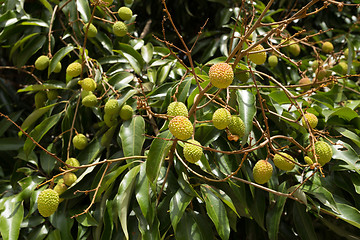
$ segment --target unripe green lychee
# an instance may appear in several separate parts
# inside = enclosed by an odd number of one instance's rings
[[[89,25],[88,32],[87,31],[87,36],[88,38],[92,38],[96,36],[97,34],[97,28],[91,23],[90,22],[90,26],[89,23],[86,23],[83,27],[83,32],[86,33],[86,30],[88,26]]]
[[[289,171],[293,169],[295,165],[294,161],[295,161],[293,157],[286,153],[283,152],[279,153],[278,155],[278,153],[274,155],[273,161],[276,167],[282,170]],[[293,161],[290,161],[291,159]],[[289,158],[290,160],[288,160]]]
[[[49,61],[50,61],[48,57],[44,55],[43,55],[39,57],[38,57],[36,61],[35,62],[35,68],[38,70],[45,70],[49,65]]]
[[[59,195],[60,195],[67,190],[67,186],[65,184],[63,179],[60,179],[57,184],[54,188],[54,192],[55,190],[58,194]]]
[[[185,159],[189,162],[194,163],[200,160],[202,156],[203,152],[202,148],[200,147],[201,145],[198,141],[194,140],[189,140],[187,144],[186,142],[183,149],[183,151]],[[199,145],[199,146],[192,145],[194,144]],[[191,144],[192,142],[193,144]]]
[[[131,106],[129,105],[124,105],[120,110],[119,114],[121,119],[125,121],[126,121],[132,118],[133,114],[133,110]]]
[[[81,150],[82,150],[87,146],[88,142],[88,140],[85,135],[84,135],[80,133],[73,137],[73,138],[72,142],[75,148]]]
[[[37,205],[39,213],[44,217],[48,217],[54,213],[57,210],[59,202],[59,195],[55,190],[51,189],[46,189],[39,193],[37,200]]]
[[[305,113],[303,118],[302,119],[302,124],[305,128],[306,126],[306,125],[304,117],[306,118],[309,123],[309,124],[311,128],[315,128],[317,126],[318,122],[318,118],[312,113]]]
[[[344,50],[344,55],[346,59],[348,59],[349,53],[349,49],[348,48]]]
[[[294,43],[288,47],[289,52],[294,56],[295,56],[295,57],[299,55],[301,51],[300,45],[296,43]]]
[[[333,51],[334,49],[333,45],[332,43],[327,41],[328,42],[324,42],[322,46],[322,51],[325,53],[329,53]]]
[[[48,99],[50,100],[54,100],[58,98],[59,94],[57,90],[55,89],[51,89],[53,90],[50,90],[46,92],[47,96]]]
[[[86,78],[77,82],[79,83],[77,84],[81,85],[82,88],[87,91],[94,91],[96,89],[97,85],[95,81],[93,80],[95,79],[90,78]]]
[[[59,73],[61,71],[62,67],[61,61],[60,63],[59,61],[56,65],[55,69],[52,71],[55,73]]]
[[[130,20],[133,14],[131,9],[127,7],[120,7],[118,11],[118,14],[121,19],[125,21],[128,20]]]
[[[326,77],[327,77],[328,73],[328,71],[324,69],[321,69],[317,74],[317,79],[321,81],[322,80]]]
[[[340,73],[343,74],[347,74],[348,68],[348,64],[344,61],[340,61],[338,65],[340,66]]]
[[[193,126],[191,122],[187,117],[181,116],[175,116],[169,123],[169,129],[172,134],[177,138],[181,140],[185,140],[191,137],[193,133]]]
[[[120,107],[120,106],[117,100],[115,99],[109,99],[106,103],[104,108],[105,114],[112,115],[117,115],[119,113]]]
[[[80,97],[81,95],[81,99],[83,99],[87,96],[93,94],[91,91],[87,91],[83,89],[81,92]]]
[[[77,176],[72,172],[68,172],[63,176],[64,182],[67,186],[71,186],[77,179]]]
[[[96,106],[98,101],[96,96],[92,93],[90,94],[89,94],[82,99],[82,105],[84,105],[86,107],[94,107]]]
[[[45,106],[45,102],[47,101],[47,95],[44,91],[40,91],[36,93],[34,97],[35,103],[36,108],[41,108]]]
[[[80,165],[79,161],[75,158],[70,158],[66,160],[65,163],[73,167],[79,167]],[[75,168],[73,171],[74,172],[78,171],[79,170]],[[71,169],[73,168],[67,167],[65,168],[67,169]]]
[[[306,86],[301,86],[301,89],[305,91],[309,90],[311,87],[311,85],[307,85],[307,84],[311,84],[313,82],[307,77],[305,77],[299,80],[299,85],[305,85],[306,83]]]
[[[76,77],[80,75],[82,71],[82,66],[81,64],[77,62],[72,62],[74,63],[69,64],[66,70],[66,74],[71,77]]]
[[[255,165],[253,169],[253,177],[256,183],[261,184],[263,184],[269,181],[272,175],[273,169],[272,165],[267,161],[265,160],[259,160]]]
[[[107,114],[105,112],[104,117],[104,121],[107,126],[110,127],[116,126],[118,123],[117,119],[117,115],[113,115]]]
[[[120,21],[118,21],[114,23],[113,28],[113,33],[117,36],[122,37],[126,35],[127,33],[127,26],[124,22]]]
[[[252,52],[264,50],[264,47],[261,45],[257,45],[256,47],[252,49],[248,56],[249,60],[258,65],[265,63],[266,59],[266,52],[254,53]]]
[[[308,156],[306,156],[305,155],[304,160],[308,165],[312,165],[313,163],[312,159]]]
[[[316,70],[322,63],[320,60],[315,60],[312,64],[311,66],[313,71],[315,72]]]
[[[329,144],[323,141],[317,141],[315,144],[315,152],[317,156],[318,163],[322,166],[323,166],[331,160],[333,153],[331,148]],[[314,157],[312,153],[312,150],[310,150],[309,155],[313,160],[315,163]]]
[[[276,55],[272,55],[268,57],[268,62],[270,67],[276,67],[278,63],[278,57]]]
[[[232,82],[234,78],[234,73],[232,67],[228,64],[223,62],[221,63],[217,63],[211,66],[209,70],[209,78],[212,85],[218,88],[227,88]]]
[[[247,66],[245,65],[240,63],[235,70],[235,75],[240,81],[244,83],[247,82],[250,76],[249,70]]]
[[[171,102],[168,107],[167,110],[167,114],[169,118],[170,119],[171,119],[176,116],[183,116],[187,117],[188,115],[188,110],[186,106],[183,102]]]
[[[231,115],[229,111],[227,109],[223,108],[218,108],[214,113],[212,117],[212,121],[215,127],[220,130],[224,129],[230,124],[231,120]]]
[[[238,116],[231,116],[231,120],[228,126],[229,131],[234,135],[238,135],[240,138],[244,136],[245,130],[245,125],[242,119]]]

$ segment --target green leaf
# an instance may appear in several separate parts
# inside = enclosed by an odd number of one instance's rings
[[[15,240],[19,239],[20,227],[21,223],[23,220],[24,213],[24,209],[23,202],[18,200],[19,199],[18,195],[13,195],[13,196],[6,198],[1,199],[0,202],[0,211],[1,209],[0,218],[0,231],[1,235],[4,240]]]
[[[360,174],[360,165],[359,161],[360,157],[359,156],[353,148],[348,144],[340,140],[337,140],[333,139],[333,141],[337,144],[335,145],[331,145],[333,150],[333,154],[332,158],[335,159],[340,159],[344,161],[348,165],[341,165],[344,167],[348,169],[353,170]]]
[[[360,147],[360,137],[355,133],[349,130],[342,127],[335,127],[334,129],[339,132],[339,133],[345,137],[346,137],[352,140],[356,145]]]
[[[0,138],[0,151],[12,151],[17,150],[24,145],[24,140],[17,137],[11,137],[7,138]]]
[[[355,111],[350,108],[346,107],[340,107],[332,110],[323,110],[323,113],[325,117],[325,121],[327,121],[332,117],[336,116],[343,119],[347,121],[350,121],[355,118],[359,117],[359,116]]]
[[[62,239],[73,239],[72,235],[71,234],[71,229],[74,223],[74,219],[72,219],[65,207],[61,207],[59,204],[59,209],[52,215],[49,218],[50,222],[55,228],[60,230],[61,238]]]
[[[200,222],[204,220],[205,219],[197,218],[200,215],[196,215],[192,210],[189,214],[189,212],[185,212],[178,225],[178,227],[175,232],[175,236],[177,240],[203,240],[216,239],[211,230],[212,229],[207,226],[203,226],[207,223]]]
[[[136,73],[139,74],[143,66],[144,62],[141,55],[129,45],[124,43],[119,43],[119,50],[115,50],[113,51],[119,53],[122,55],[128,60],[130,64],[133,68]]]
[[[172,141],[168,141],[159,138],[166,138],[168,139],[172,138],[172,134],[168,130],[156,136],[159,137],[155,139],[154,139],[150,147],[150,149],[148,155],[146,166],[146,172],[148,179],[149,177],[150,182],[153,182],[157,180],[160,170],[161,167],[165,158],[168,154],[169,151],[172,144]]]
[[[175,232],[176,232],[176,228],[185,211],[187,207],[190,203],[193,197],[187,194],[180,188],[179,188],[175,195],[172,198],[170,202],[170,217],[172,226]]]
[[[239,104],[239,114],[240,118],[244,121],[245,127],[245,133],[243,138],[242,139],[242,145],[244,145],[247,141],[248,136],[252,129],[253,123],[253,119],[256,113],[256,109],[255,105],[256,99],[255,97],[250,91],[246,90],[237,90],[236,92],[238,104]]]
[[[17,41],[11,49],[9,57],[12,59],[12,57],[14,53],[18,48],[22,46],[29,40],[33,37],[39,34],[40,33],[32,33],[34,34],[30,34],[21,39]]]
[[[5,118],[0,121],[0,137],[4,135],[4,134],[13,124]],[[11,120],[15,122],[20,118],[21,114],[24,111],[19,111],[9,114],[8,116]]]
[[[152,44],[150,42],[148,43],[141,48],[141,53],[142,57],[146,63],[148,63],[152,60],[154,48]]]
[[[108,82],[117,90],[119,91],[126,87],[129,87],[130,85],[129,83],[134,79],[134,75],[132,73],[126,72],[119,72],[110,78]]]
[[[50,13],[53,13],[53,9],[50,3],[46,0],[39,0],[44,6],[45,7],[49,10]]]
[[[340,212],[341,213],[336,216],[343,220],[358,228],[360,228],[360,211],[357,209],[351,206],[341,203],[337,203],[337,206]]]
[[[80,14],[81,18],[87,23],[89,20],[91,16],[90,8],[88,2],[88,0],[78,0],[76,1],[77,5],[77,9]]]
[[[297,202],[294,202],[293,209],[293,219],[297,232],[301,239],[314,240],[312,239],[316,240],[317,238],[313,225],[313,222],[310,216],[307,214],[305,206]]]
[[[169,62],[169,63],[162,67],[161,67],[159,71],[158,71],[156,84],[159,85],[161,85],[167,78],[169,74],[173,64],[173,62]]]
[[[59,62],[69,53],[74,50],[74,47],[72,45],[68,45],[68,46],[62,48],[54,54],[54,55],[50,61],[48,69],[48,77],[54,71],[58,63]]]
[[[121,139],[122,147],[124,154],[125,157],[132,156],[137,156],[141,155],[143,146],[145,139],[145,122],[142,116],[137,116],[133,118],[132,117],[131,121],[125,121],[121,126],[119,134]]]
[[[35,54],[40,48],[42,48],[46,40],[46,37],[44,36],[37,36],[33,38],[25,44],[25,46],[22,50],[22,51],[17,54],[18,58],[17,56],[16,63],[17,67],[22,67],[27,62],[29,58]]]
[[[149,193],[150,191],[150,184],[149,180],[146,175],[146,161],[143,165],[142,163],[138,179],[136,183],[135,192],[137,201],[139,205],[143,215],[144,215],[147,221],[150,225],[152,224],[155,210],[155,205],[153,205],[151,201],[151,197]]]
[[[25,92],[36,91],[40,91],[48,89],[65,89],[65,83],[58,81],[51,80],[43,84],[38,84],[30,85],[22,89],[19,89],[18,92]]]

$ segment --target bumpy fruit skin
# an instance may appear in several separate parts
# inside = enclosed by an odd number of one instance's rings
[[[231,116],[231,120],[228,126],[229,131],[234,135],[238,135],[240,138],[244,136],[245,130],[245,125],[243,121],[240,117],[236,116]]]
[[[272,165],[267,161],[265,160],[259,160],[255,165],[253,169],[253,175],[255,182],[259,184],[263,184],[269,181],[272,175],[273,169]]]
[[[82,67],[80,63],[76,62],[72,62],[74,63],[69,64],[66,70],[66,74],[71,77],[76,77],[80,75],[82,71]]]
[[[89,94],[82,99],[82,105],[84,105],[86,107],[94,107],[96,106],[98,101],[96,96],[95,95],[91,93],[92,94]]]
[[[64,182],[67,186],[71,186],[77,179],[77,176],[72,172],[68,172],[63,176]]]
[[[81,134],[76,134],[78,135],[74,136],[72,141],[75,148],[81,150],[82,150],[88,145],[88,141],[85,135]]]
[[[289,171],[293,169],[295,165],[296,164],[290,161],[291,160],[294,161],[294,159],[291,155],[281,152],[283,153],[277,154],[274,155],[273,161],[276,167],[282,170]],[[288,160],[289,158],[290,160]]]
[[[90,78],[86,78],[77,82],[79,83],[77,84],[80,84],[84,90],[89,91],[94,91],[96,89],[97,85],[95,81],[93,80],[95,79]]]
[[[220,130],[224,129],[230,124],[231,120],[231,115],[229,111],[227,109],[223,108],[218,108],[214,113],[212,117],[212,121],[215,127]]]
[[[120,106],[117,100],[115,99],[109,99],[106,103],[104,108],[105,114],[112,115],[117,115],[119,113],[120,107]]]
[[[132,118],[133,112],[133,110],[131,106],[129,105],[124,105],[120,110],[119,114],[121,119],[125,121],[126,121]]]
[[[229,64],[225,63],[217,63],[210,67],[209,72],[209,78],[212,85],[218,88],[227,88],[232,82],[234,78],[234,73],[232,68]]]
[[[187,117],[181,116],[175,116],[169,123],[169,129],[172,134],[177,138],[181,140],[185,140],[191,137],[193,133],[193,126],[191,122]]]
[[[305,77],[299,80],[299,85],[307,84],[311,84],[313,82],[307,77]],[[312,85],[307,85],[305,86],[301,86],[301,89],[305,91],[309,90],[311,86]]]
[[[131,9],[127,7],[121,7],[120,9],[119,7],[118,14],[119,16],[122,20],[127,21],[125,20],[130,20],[133,14]]]
[[[301,50],[300,45],[296,43],[293,44],[288,47],[289,51],[292,55],[296,57],[297,56],[300,54]]]
[[[43,55],[39,57],[38,57],[36,61],[35,62],[35,67],[37,70],[41,70],[41,71],[46,69],[49,65],[49,61],[50,61],[48,57],[44,55]]]
[[[97,29],[91,22],[90,25],[88,29],[87,36],[87,37],[92,38],[96,36],[97,34]],[[85,34],[86,33],[87,25],[88,27],[89,23],[87,23],[83,26],[83,30]]]
[[[318,122],[318,118],[312,113],[305,113],[303,118],[302,119],[302,124],[305,128],[306,127],[306,123],[304,117],[307,119],[311,128],[315,128],[317,126]]]
[[[65,184],[63,179],[60,179],[55,187],[54,188],[54,192],[55,190],[58,194],[59,195],[60,195],[67,190],[67,186]]]
[[[333,51],[334,49],[333,44],[330,42],[324,42],[322,46],[322,51],[325,53],[329,53]]]
[[[40,193],[37,199],[37,205],[39,213],[44,217],[48,217],[54,213],[57,210],[59,202],[59,195],[55,190],[51,189],[46,189]]]
[[[273,55],[271,55],[270,57],[269,55],[268,62],[270,67],[276,67],[278,64],[278,60],[277,56]]]
[[[65,163],[73,167],[79,167],[80,165],[79,161],[75,158],[70,158],[66,160]],[[74,169],[73,172],[79,171],[78,170],[78,169]],[[73,168],[67,167],[65,168],[67,169],[71,169]]]
[[[331,148],[329,144],[323,141],[317,141],[315,144],[315,150],[317,157],[318,163],[322,166],[323,166],[331,160],[333,153]],[[313,160],[315,162],[314,157],[311,150],[310,150],[309,155]]]
[[[105,112],[104,117],[104,121],[107,126],[110,127],[116,126],[118,123],[117,119],[117,115],[113,115],[107,114]]]
[[[346,74],[348,70],[348,66],[346,62],[345,61],[341,61],[338,65],[342,68],[339,69],[341,69],[340,73],[342,74]]]
[[[202,148],[200,147],[201,145],[197,140],[189,140],[188,143],[185,143],[183,150],[184,155],[185,159],[189,162],[194,163],[200,160],[202,156],[203,152]],[[192,143],[198,145],[200,145],[200,146],[196,146],[191,144]]]
[[[62,69],[62,65],[61,62],[58,62],[56,65],[56,66],[53,72],[55,73],[59,73]]]
[[[126,35],[127,33],[127,26],[124,22],[120,21],[117,21],[113,26],[113,33],[117,36],[122,37]]]
[[[266,52],[254,53],[252,53],[252,52],[264,50],[264,47],[261,45],[257,45],[256,47],[252,49],[248,56],[249,60],[258,65],[265,63],[266,59]]]
[[[187,117],[188,115],[188,110],[185,104],[181,102],[174,102],[170,103],[167,109],[167,114],[169,118],[170,119],[171,119],[176,116],[183,116]]]
[[[53,89],[54,90],[50,90],[46,92],[47,96],[47,97],[49,100],[53,100],[57,99],[59,95],[57,90]]]
[[[40,91],[36,93],[34,97],[35,103],[36,108],[41,108],[45,106],[45,102],[47,101],[47,95],[44,91]]]

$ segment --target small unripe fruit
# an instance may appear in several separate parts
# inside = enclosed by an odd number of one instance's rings
[[[81,64],[77,62],[72,62],[74,63],[69,64],[66,70],[66,74],[71,77],[76,77],[80,75],[82,71],[82,66]]]
[[[120,113],[119,114],[121,119],[125,121],[126,121],[132,118],[133,114],[133,110],[131,106],[129,105],[125,105],[120,109]]]
[[[317,126],[318,122],[318,118],[312,113],[305,113],[303,118],[302,119],[302,124],[305,128],[306,127],[306,123],[304,117],[306,118],[309,123],[309,124],[311,128],[315,128]]]
[[[230,124],[231,120],[231,115],[229,111],[227,109],[223,108],[218,108],[214,113],[212,117],[212,121],[215,127],[220,130],[224,129]]]
[[[286,153],[283,153],[283,152],[279,154],[275,154],[273,161],[276,167],[282,170],[289,171],[293,169],[295,165],[294,160],[292,156]],[[293,161],[290,161],[291,159]],[[289,158],[290,160],[288,160]]]
[[[325,53],[329,53],[333,51],[334,49],[333,44],[330,42],[324,42],[322,46],[322,51]]]
[[[270,57],[269,55],[268,62],[270,67],[276,67],[278,63],[278,59],[277,56],[273,55],[271,55]]]
[[[328,73],[327,70],[323,69],[322,69],[317,73],[317,79],[321,81],[322,80],[326,77],[327,77]]]
[[[77,179],[77,176],[72,172],[68,172],[63,176],[64,182],[67,186],[71,186]]]
[[[77,82],[79,83],[77,84],[80,84],[84,90],[89,91],[93,91],[95,90],[97,85],[95,81],[93,80],[95,79],[90,78],[86,78]]]
[[[306,156],[305,155],[304,160],[308,165],[312,165],[313,163],[312,159],[308,156]]]
[[[50,216],[57,210],[59,202],[59,195],[55,190],[51,189],[47,189],[39,193],[37,200],[37,205],[39,213],[44,217],[48,217]]]
[[[96,106],[98,101],[96,96],[95,95],[91,93],[92,94],[90,94],[86,96],[82,99],[82,105],[84,105],[86,107],[94,107]]]
[[[229,64],[225,63],[221,62],[223,63],[217,63],[211,66],[209,70],[209,78],[212,85],[218,88],[227,88],[232,82],[234,78],[234,73],[232,68]]]
[[[120,9],[119,7],[118,13],[119,17],[123,20],[125,21],[126,20],[130,20],[133,14],[131,9],[127,7],[121,7]]]
[[[344,55],[346,59],[348,58],[349,54],[349,49],[348,48],[344,50]]]
[[[59,61],[56,65],[55,69],[52,71],[55,73],[59,73],[61,71],[62,67],[61,61],[60,63]]]
[[[127,26],[124,22],[120,21],[116,21],[118,22],[114,23],[113,28],[113,33],[117,36],[122,37],[126,35],[127,33]]]
[[[188,115],[188,110],[185,104],[181,102],[174,102],[170,103],[167,109],[167,114],[169,118],[170,119],[171,119],[176,116],[183,116],[187,117]],[[194,100],[195,102],[195,99]]]
[[[117,119],[117,115],[113,115],[107,114],[105,112],[104,117],[104,121],[107,126],[110,127],[116,126],[118,123]]]
[[[329,144],[323,141],[317,141],[315,144],[315,152],[317,156],[318,163],[322,166],[323,166],[331,160],[333,153],[331,148]],[[309,155],[314,161],[315,163],[314,157],[312,153],[312,150],[310,150]]]
[[[47,96],[47,97],[49,100],[53,100],[57,99],[59,95],[57,90],[55,89],[51,89],[53,90],[50,90],[46,92]]]
[[[93,94],[91,91],[82,90],[80,95],[81,97],[81,99],[83,99],[87,96]]]
[[[293,44],[288,47],[289,52],[294,56],[295,56],[295,57],[299,55],[301,51],[300,45],[296,43]]]
[[[87,146],[88,142],[88,141],[85,135],[81,134],[76,134],[78,135],[74,136],[72,141],[75,148],[81,150],[82,150]]]
[[[183,151],[185,159],[189,162],[194,163],[200,160],[202,156],[203,152],[202,148],[200,147],[201,145],[198,141],[194,140],[189,140],[187,144],[186,142],[183,149]],[[194,144],[199,145],[199,146],[192,145]],[[192,142],[193,144],[191,144]]]
[[[266,59],[266,52],[254,53],[252,53],[252,52],[264,50],[264,47],[261,45],[257,45],[256,47],[252,49],[248,56],[249,60],[258,65],[265,63]]]
[[[345,61],[341,61],[338,65],[340,66],[340,73],[343,74],[347,74],[348,68],[348,66],[346,62]]]
[[[272,175],[273,168],[271,164],[267,161],[265,160],[259,160],[255,165],[253,169],[253,175],[255,182],[259,184],[263,184],[269,181]]]
[[[321,66],[321,61],[319,60],[315,60],[312,64],[311,66],[313,71],[315,72],[316,70],[319,66],[320,64]]]
[[[80,165],[79,161],[75,158],[70,158],[68,159],[64,162],[70,166],[75,167],[79,167]],[[75,168],[73,171],[74,172],[75,172],[79,170]],[[65,168],[67,169],[71,169],[73,168],[67,167]]]
[[[60,179],[57,184],[54,188],[54,192],[55,190],[58,194],[59,195],[60,195],[67,190],[67,186],[65,184],[63,179]]]
[[[177,138],[181,140],[185,140],[191,137],[193,133],[193,126],[191,122],[187,117],[181,116],[175,116],[169,123],[169,129],[172,134]]]
[[[228,126],[229,131],[234,135],[238,135],[240,138],[244,136],[245,130],[245,125],[243,121],[240,117],[236,116],[231,116],[231,120]]]
[[[47,95],[44,91],[40,91],[36,93],[34,97],[35,103],[36,108],[41,108],[45,106],[45,102],[47,101]]]
[[[105,114],[112,115],[117,115],[119,113],[120,107],[120,106],[117,100],[115,99],[109,99],[106,103],[104,108]]]
[[[311,85],[307,85],[307,84],[311,84],[313,82],[307,77],[305,77],[299,80],[299,85],[305,85],[306,83],[306,86],[301,86],[302,91],[303,90],[306,91],[310,89]]]
[[[87,30],[88,24],[89,26],[87,34],[87,37],[92,38],[96,36],[97,34],[97,28],[91,23],[90,22],[90,26],[89,23],[87,23],[83,26],[83,30],[85,34],[86,32],[86,28]]]
[[[45,70],[49,65],[49,61],[50,61],[48,57],[44,55],[43,55],[39,57],[38,57],[36,61],[35,62],[35,68],[38,70]]]

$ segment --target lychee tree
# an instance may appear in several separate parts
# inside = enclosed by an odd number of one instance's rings
[[[193,1],[87,0],[37,1],[3,0],[0,6],[1,79],[0,172],[0,235],[2,239],[294,239],[359,239],[360,231],[360,170],[358,162],[360,153],[359,122],[360,89],[358,85],[360,48],[358,18],[359,1],[301,0],[294,3],[282,1]]]

